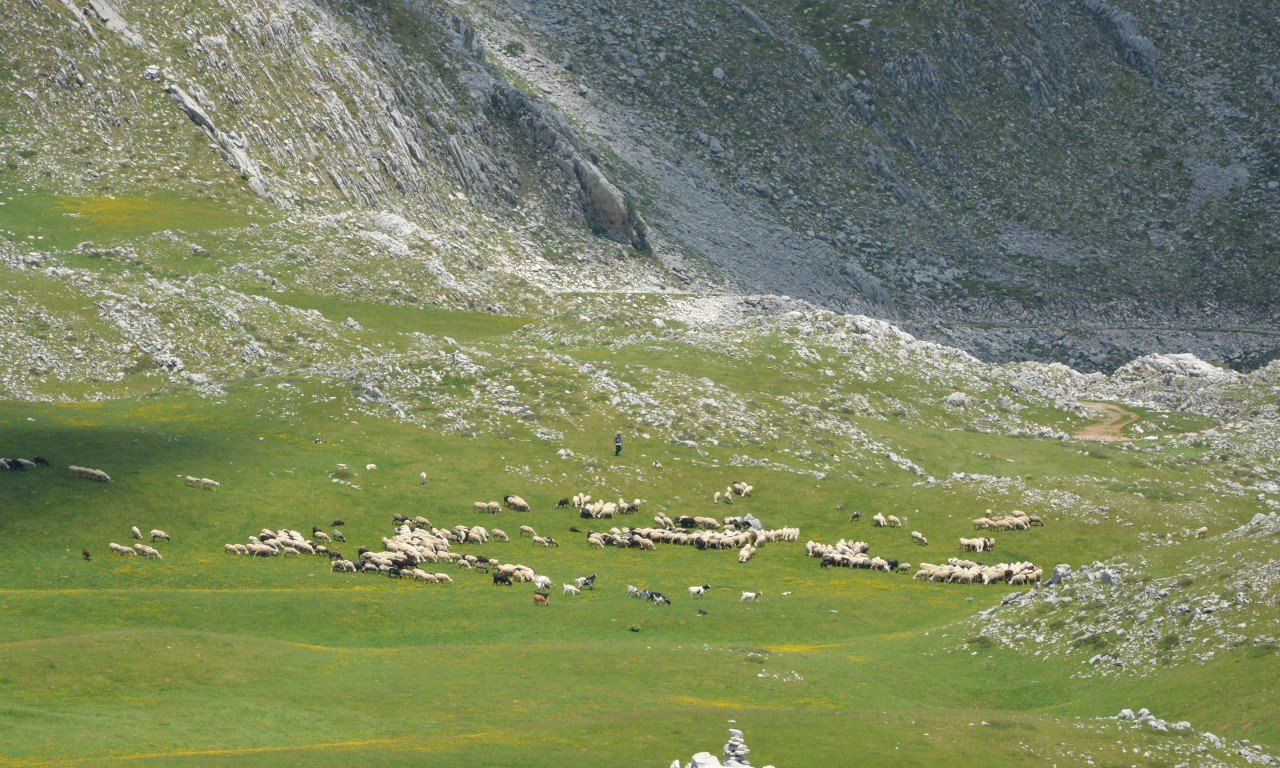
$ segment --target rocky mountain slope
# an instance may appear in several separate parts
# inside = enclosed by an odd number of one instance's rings
[[[254,253],[264,274],[288,271],[338,293],[382,293],[399,301],[508,309],[564,289],[712,288],[793,295],[832,309],[862,311],[993,359],[1062,359],[1084,369],[1114,366],[1159,345],[1247,367],[1274,357],[1280,164],[1275,143],[1280,67],[1272,44],[1277,21],[1260,9],[1223,10],[1188,1],[1129,12],[1106,2],[946,5],[886,2],[853,7],[826,2],[632,5],[621,3],[268,0],[152,4],[36,0],[6,6],[0,188],[11,196],[50,195],[47,217],[0,209],[0,228],[20,243],[66,227],[59,197],[175,197],[265,216],[279,248]],[[385,278],[354,279],[359,261],[386,260]]]
[[[649,220],[689,249],[708,255],[742,285],[794,293],[837,308],[856,308],[994,357],[1055,357],[1091,367],[1124,362],[1156,340],[1212,358],[1254,362],[1274,354],[1276,310],[1278,173],[1276,16],[1262,9],[1184,2],[1132,8],[1099,0],[1065,3],[689,3],[553,2],[488,2],[483,28],[503,44],[498,60],[538,86],[638,172],[653,196]]]

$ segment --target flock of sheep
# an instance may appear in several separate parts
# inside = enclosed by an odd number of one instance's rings
[[[207,490],[216,490],[221,484],[209,478],[201,478],[189,475],[182,476],[185,485],[192,487],[198,487]]]
[[[971,521],[975,530],[991,530],[1008,531],[1027,530],[1033,526],[1044,526],[1044,519],[1038,515],[1030,515],[1021,510],[1014,510],[1007,515],[995,518],[990,517],[992,510],[987,509],[985,515]]]
[[[85,479],[97,482],[108,483],[112,480],[107,473],[98,469],[88,468],[72,465],[68,467],[71,478]]]
[[[1043,570],[1029,562],[1001,563],[994,565],[985,565],[972,561],[952,557],[943,565],[921,563],[914,578],[936,582],[959,583],[968,583],[1024,585],[1039,582],[1043,576]]]
[[[494,585],[533,583],[536,603],[545,605],[553,580],[528,566],[457,551],[455,545],[511,541],[503,530],[462,524],[446,529],[435,527],[425,518],[395,514],[393,535],[382,537],[380,549],[360,547],[353,559],[332,548],[334,542],[346,542],[341,520],[333,520],[329,533],[314,525],[309,537],[293,529],[263,529],[243,542],[223,545],[227,554],[265,557],[310,555],[328,557],[335,573],[374,573],[428,583],[454,583],[447,573],[426,571],[421,565],[447,563],[461,569],[491,573]],[[737,550],[739,563],[749,563],[760,547],[769,542],[800,540],[798,527],[767,529],[751,515],[716,518],[691,515],[668,516],[660,513],[653,517],[654,527],[619,527],[585,533],[588,545],[595,548],[615,547],[654,550],[657,544],[695,547],[701,550]],[[913,578],[945,583],[1022,584],[1039,582],[1044,572],[1031,562],[987,564],[952,557],[943,565],[921,563]],[[839,540],[834,546],[812,541],[806,543],[807,556],[820,559],[822,568],[841,567],[908,573],[912,564],[870,555],[868,542]],[[637,512],[643,503],[641,499],[595,500],[587,493],[578,493],[560,500],[557,508],[574,507],[584,519],[608,519]],[[1043,518],[1017,510],[996,517],[990,511],[971,522],[976,530],[1018,531],[1044,525]],[[128,547],[113,542],[107,547],[112,554],[162,559],[162,553],[146,542],[136,525],[132,530],[136,543]],[[478,501],[472,507],[477,511],[495,515],[505,509],[529,513],[532,505],[516,494],[507,494],[502,501]],[[755,487],[740,480],[713,494],[713,504],[750,497]],[[962,552],[992,552],[996,541],[988,537],[960,538]],[[553,537],[539,535],[532,525],[519,525],[519,536],[529,538],[532,544],[548,548],[560,546]],[[573,596],[594,586],[595,574],[562,584],[562,595]],[[899,528],[907,519],[878,512],[871,518],[875,527]],[[35,461],[0,459],[0,468],[25,469],[49,464],[38,456]],[[71,466],[71,476],[106,482],[111,478],[99,470]],[[187,486],[215,491],[221,484],[208,478],[180,475]],[[671,604],[666,595],[630,586],[627,593],[661,604]],[[169,534],[154,528],[150,533],[151,542],[169,541]],[[911,542],[928,547],[928,539],[919,531],[911,531]],[[689,586],[690,597],[701,597],[711,585]],[[756,601],[762,592],[743,592],[742,601]],[[1202,538],[1208,529],[1199,529],[1195,535]],[[856,522],[862,516],[856,511],[850,519]]]
[[[131,530],[132,536],[137,542],[131,546],[125,546],[114,542],[108,543],[108,551],[118,556],[140,556],[156,559],[163,559],[162,554],[155,548],[141,541],[143,536],[138,526],[133,526]],[[152,529],[149,534],[151,543],[159,541],[170,542],[170,535],[159,529]],[[88,550],[84,550],[84,560],[90,560]]]
[[[37,456],[30,460],[21,458],[12,459],[0,457],[0,470],[4,470],[23,471],[40,467],[49,467],[50,465],[47,459]]]

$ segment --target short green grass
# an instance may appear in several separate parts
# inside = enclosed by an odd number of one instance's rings
[[[60,469],[0,474],[0,735],[0,759],[10,765],[338,765],[376,753],[384,764],[658,765],[717,745],[730,721],[746,731],[755,756],[778,765],[843,765],[855,732],[860,763],[873,765],[1028,764],[1069,749],[1118,765],[1158,765],[1128,754],[1146,735],[1100,736],[1093,719],[1137,704],[1219,733],[1277,743],[1273,705],[1255,684],[1277,657],[1233,657],[1148,678],[1100,681],[1072,679],[1074,669],[979,646],[958,650],[937,631],[997,601],[1008,589],[923,584],[901,576],[819,569],[798,544],[769,544],[749,565],[738,565],[732,552],[591,550],[569,527],[589,525],[554,502],[578,490],[650,500],[638,523],[657,511],[718,515],[750,511],[772,525],[799,525],[803,539],[863,538],[886,558],[944,560],[974,515],[997,502],[959,486],[920,486],[914,478],[871,472],[821,480],[780,471],[729,467],[727,448],[702,458],[679,446],[632,437],[622,458],[613,459],[606,422],[564,441],[591,462],[556,460],[555,445],[516,436],[464,437],[372,418],[346,407],[343,392],[303,381],[310,405],[285,418],[271,381],[238,385],[223,399],[203,400],[172,394],[76,405],[0,403],[0,455],[48,455]],[[455,585],[425,586],[370,576],[338,576],[320,558],[253,560],[223,555],[222,546],[264,528],[347,522],[348,553],[389,533],[392,512],[426,516],[439,526],[476,523],[506,528],[513,542],[463,549],[531,565],[557,579],[549,609],[532,606],[527,587],[494,588],[484,575],[452,570]],[[916,427],[866,418],[859,425],[928,462],[931,473],[982,472],[1027,476],[1031,484],[1091,489],[1146,527],[1197,486],[1178,474],[1104,447]],[[1000,556],[1044,564],[1088,562],[1138,547],[1135,530],[1052,516],[1046,528],[1002,535]],[[499,339],[514,323],[500,318],[402,316],[400,310],[336,303],[322,306],[326,315],[355,315],[375,333],[401,331],[418,321],[440,333]],[[622,351],[619,360],[730,382],[735,377],[712,358]],[[112,558],[104,549],[109,540],[128,544],[130,525],[172,533],[162,562]],[[531,501],[534,512],[477,516],[470,503],[515,491]],[[878,530],[834,510],[836,505],[908,515],[907,530]],[[739,477],[756,484],[756,495],[730,508],[709,503],[710,492]],[[101,486],[65,476],[66,463],[105,467],[115,480]],[[601,575],[596,592],[562,599],[559,583],[592,572]],[[563,542],[559,549],[536,549],[513,534],[525,522]],[[627,598],[626,584],[661,590],[676,600],[668,609]],[[216,477],[223,487],[212,493],[183,486],[179,474]],[[333,483],[327,473],[340,461],[355,467],[357,488]],[[1223,526],[1250,515],[1248,503],[1229,500],[1220,511]],[[934,544],[926,551],[908,542],[910,528],[927,530]],[[588,346],[573,353],[582,359],[607,360],[606,351]],[[739,604],[738,592],[764,589],[759,604]],[[686,586],[713,584],[704,600],[690,600]],[[750,384],[767,392],[786,383],[764,377]],[[532,482],[516,469],[526,464],[548,479]],[[1176,485],[1178,495],[1153,497],[1146,490]]]
[[[84,241],[116,241],[142,237],[166,230],[198,234],[229,227],[242,226],[260,219],[243,209],[243,201],[232,204],[162,195],[150,196],[132,195],[81,197],[31,190],[9,184],[0,186],[0,232],[6,238],[40,250],[69,249]]]

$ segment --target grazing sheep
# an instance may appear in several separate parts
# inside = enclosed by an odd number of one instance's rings
[[[135,556],[139,553],[130,547],[126,547],[113,542],[108,545],[108,550],[112,553],[121,556]]]
[[[159,551],[145,544],[139,543],[134,545],[134,548],[137,553],[149,558],[162,559],[162,556]]]
[[[756,602],[763,595],[762,591],[751,592],[749,591],[744,591],[739,602]]]
[[[521,525],[519,528],[519,535],[523,537],[524,536],[533,537],[537,535],[533,527],[528,525]]]
[[[501,504],[496,501],[492,501],[487,503],[485,512],[486,511],[490,514],[498,514],[501,510]]]
[[[1205,538],[1209,534],[1209,529],[1206,525],[1206,527],[1201,527],[1195,530],[1194,534],[1194,538],[1199,539]]]
[[[688,591],[691,597],[702,597],[705,593],[706,590],[711,588],[711,585],[707,584],[708,585],[693,586],[689,587]]]
[[[108,483],[112,480],[109,475],[101,470],[90,468],[80,467],[72,465],[68,467],[68,472],[71,477],[104,483]],[[25,460],[10,460],[10,469],[26,469],[20,462]]]
[[[331,543],[331,538],[325,533],[321,530],[313,528],[312,536],[317,539],[326,543]]]
[[[134,539],[141,539],[142,535],[140,530],[136,525],[131,528],[132,535]]]
[[[373,463],[369,463],[367,464],[366,465],[366,471],[373,471],[377,470],[377,465]]]
[[[153,543],[158,540],[170,541],[170,536],[162,530],[156,529],[152,529],[150,532],[150,539]]]
[[[483,513],[488,511],[488,506],[487,502],[479,501],[473,504],[473,509],[477,512]]]
[[[509,495],[505,497],[505,502],[508,507],[514,511],[527,512],[531,509],[530,505],[520,497],[516,495]]]
[[[220,483],[208,478],[200,478],[200,488],[207,490],[215,490],[220,487]]]
[[[911,531],[911,537],[913,541],[921,545],[926,546],[928,545],[928,540],[921,532],[917,531]]]
[[[346,542],[345,536],[340,529],[334,527],[332,534],[332,539],[341,542]]]
[[[509,541],[508,535],[500,529],[493,528],[489,532],[490,538],[496,541],[500,541],[505,542]]]
[[[427,473],[424,471],[419,473],[419,485],[421,486],[426,484],[427,478]]]
[[[567,583],[562,585],[564,595],[580,595],[581,593],[580,587],[579,587]]]
[[[91,560],[91,554],[89,549],[85,548],[82,551],[82,556],[83,560],[87,562]]]
[[[558,542],[552,537],[545,537],[534,535],[531,539],[531,543],[545,547],[559,547]]]
[[[50,463],[47,459],[41,456],[35,456],[32,460],[33,464],[40,467],[49,467]]]
[[[721,493],[718,491],[713,494],[713,503],[719,503],[721,499]]]
[[[197,487],[200,483],[200,478],[193,476],[188,475],[183,477],[184,484],[191,487]]]
[[[873,525],[876,527],[887,527],[888,523],[884,515],[880,513],[876,513],[873,517]]]
[[[1029,526],[1044,526],[1045,522],[1043,518],[1039,515],[1030,515],[1026,518]]]
[[[335,526],[336,527],[345,525],[344,521],[340,519],[336,519],[331,522],[331,526]]]
[[[447,574],[439,572],[432,575],[438,583],[447,583],[451,584],[454,583],[452,578]]]

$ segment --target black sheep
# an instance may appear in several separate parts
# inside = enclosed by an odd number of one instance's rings
[[[91,560],[91,552],[86,548],[82,550],[82,557],[86,562]]]
[[[33,459],[33,463],[37,465],[37,466],[48,467],[50,466],[50,462],[46,459],[40,456],[35,456]]]
[[[493,585],[499,585],[512,586],[512,580],[510,574],[502,571],[493,573]]]
[[[570,498],[563,498],[557,502],[557,508],[564,508],[570,506],[571,502]]]
[[[333,526],[341,526],[345,524],[343,520],[339,519],[338,520],[334,520],[331,524]]]

